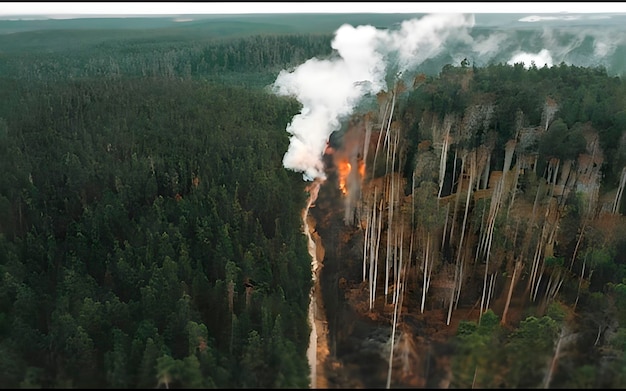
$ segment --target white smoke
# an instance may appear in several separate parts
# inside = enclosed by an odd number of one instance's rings
[[[504,44],[510,37],[506,34],[501,32],[497,32],[488,36],[480,36],[476,38],[473,46],[474,50],[479,57],[485,57],[483,56],[491,57],[499,52]]]
[[[293,118],[286,130],[292,135],[288,150],[283,159],[283,164],[286,168],[303,173],[304,180],[326,179],[322,159],[327,141],[332,133],[340,129],[342,119],[350,115],[354,108],[365,95],[387,90],[386,78],[389,71],[401,73],[440,53],[445,47],[446,41],[454,39],[471,42],[468,31],[474,24],[474,15],[440,14],[403,22],[397,31],[379,30],[371,26],[353,27],[345,24],[336,31],[332,46],[338,56],[328,60],[310,59],[290,72],[285,70],[281,71],[273,85],[273,92],[279,95],[296,97],[302,105],[302,111]]]
[[[614,31],[595,31],[595,34],[590,34],[594,40],[594,56],[599,58],[603,58],[614,54],[617,48],[625,43],[626,43],[626,37],[622,34],[618,33]]]
[[[552,58],[556,59],[556,62],[569,62],[565,59],[583,44],[587,37],[587,32],[583,30],[574,33],[570,30],[561,30],[548,28],[544,28],[541,36],[541,40],[544,48],[549,48]]]
[[[617,46],[613,43],[609,43],[600,41],[601,40],[595,40],[594,43],[594,56],[599,57],[605,57],[610,54],[614,53]]]
[[[542,46],[549,50],[554,64],[562,62],[571,64],[581,60],[575,52],[581,53],[586,51],[585,45],[590,41],[593,43],[593,56],[586,55],[586,59],[585,63],[580,65],[594,66],[603,59],[614,54],[617,48],[626,42],[626,38],[623,34],[612,29],[594,29],[589,27],[574,29],[556,29],[544,27],[541,37]]]
[[[506,64],[513,65],[517,63],[523,63],[525,68],[530,68],[533,64],[537,67],[540,68],[544,66],[551,67],[553,66],[553,62],[552,57],[550,53],[547,49],[542,49],[539,53],[535,54],[533,53],[521,52],[514,55]]]
[[[334,58],[323,60],[313,58],[290,71],[282,70],[271,87],[275,94],[296,97],[302,105],[301,111],[286,128],[291,135],[289,148],[283,159],[284,168],[303,173],[304,180],[326,179],[322,160],[330,135],[341,128],[342,122],[350,115],[365,96],[388,90],[388,83],[394,83],[400,78],[410,82],[410,72],[416,72],[420,65],[431,66],[426,60],[453,62],[458,65],[461,59],[470,58],[475,65],[482,66],[503,61],[510,65],[521,63],[529,69],[533,64],[539,68],[562,63],[579,63],[584,66],[595,65],[616,52],[617,48],[626,43],[626,34],[616,34],[615,30],[599,30],[588,27],[568,28],[540,25],[535,32],[504,28],[491,30],[489,34],[476,34],[475,39],[469,34],[476,20],[472,14],[431,14],[418,19],[405,20],[396,29],[380,30],[370,26],[357,26],[343,25],[336,31],[332,43]],[[566,16],[545,17],[533,15],[517,21],[531,22],[567,20],[574,21],[578,17]],[[586,55],[590,47],[595,57]]]
[[[436,56],[441,52],[447,42],[454,40],[471,44],[472,40],[468,30],[475,25],[474,15],[454,14],[435,14],[424,16],[423,18],[404,21],[399,31],[391,32],[383,36],[384,48],[392,54],[397,53],[399,70],[401,72],[414,67],[428,59]]]

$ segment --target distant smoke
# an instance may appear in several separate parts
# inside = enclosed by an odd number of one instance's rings
[[[607,62],[607,57],[613,55],[618,47],[626,43],[626,38],[622,31],[618,31],[611,27],[604,29],[596,29],[586,26],[552,28],[545,25],[537,34],[534,48],[520,48],[514,53],[516,58],[512,57],[508,62],[510,64],[523,61],[528,68],[530,61],[535,61],[537,67],[542,67],[544,63],[550,66],[562,63],[570,65],[585,66],[596,66]],[[541,50],[537,49],[536,44],[541,44]]]
[[[532,15],[534,16],[529,16],[519,19],[520,22],[535,22],[546,21],[563,20],[567,21],[576,20],[582,19],[580,15],[575,15],[553,16],[542,16]]]
[[[303,178],[310,181],[316,178],[325,179],[322,157],[330,134],[340,129],[341,121],[351,114],[354,108],[365,95],[387,90],[387,78],[390,72],[400,74],[444,50],[446,41],[453,39],[471,40],[467,30],[474,25],[474,15],[446,14],[442,15],[428,15],[422,18],[403,22],[397,31],[379,30],[371,26],[357,26],[343,25],[336,31],[332,46],[338,56],[327,60],[311,59],[291,71],[282,70],[273,85],[274,94],[296,97],[302,105],[302,111],[293,118],[286,130],[292,135],[289,148],[283,159],[283,163],[286,168],[303,173]]]
[[[507,34],[502,32],[498,32],[485,37],[481,35],[475,39],[474,47],[474,51],[478,57],[482,57],[486,56],[489,58],[498,53],[508,38]]]
[[[530,68],[534,64],[537,68],[541,68],[545,65],[548,67],[553,67],[553,62],[552,57],[550,53],[547,49],[542,49],[539,53],[535,54],[531,53],[522,52],[515,55],[507,62],[509,65],[513,65],[517,63],[523,63],[525,68]]]

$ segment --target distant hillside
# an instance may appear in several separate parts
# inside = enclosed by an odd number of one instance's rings
[[[92,18],[24,20],[0,20],[0,55],[28,51],[32,53],[72,51],[88,49],[101,44],[123,41],[127,43],[158,42],[162,44],[185,42],[195,44],[199,42],[264,35],[301,34],[326,34],[330,36],[343,24],[375,26],[379,29],[399,29],[403,21],[424,16],[420,14],[264,14],[258,15],[175,15],[164,17]],[[562,15],[476,14],[474,27],[468,33],[473,42],[469,45],[462,36],[454,43],[450,43],[441,54],[424,62],[419,71],[435,75],[445,64],[458,64],[466,57],[472,65],[481,66],[509,62],[516,56],[536,57],[545,49],[550,56],[550,65],[565,64],[590,67],[604,66],[610,75],[623,75],[626,71],[626,16],[618,14]]]
[[[354,25],[373,25],[384,28],[391,26],[409,18],[422,16],[422,14],[275,14],[247,15],[176,15],[164,17],[121,17],[61,19],[38,19],[0,20],[0,34],[12,33],[37,30],[95,30],[112,29],[131,30],[181,28],[200,28],[210,31],[217,26],[231,25],[248,27],[239,32],[332,32],[343,24],[348,23]]]

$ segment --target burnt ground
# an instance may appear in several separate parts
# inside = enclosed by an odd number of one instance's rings
[[[358,228],[344,223],[344,202],[332,170],[328,170],[329,178],[321,185],[316,202],[309,212],[314,225],[314,233],[323,248],[322,266],[318,273],[322,297],[317,301],[322,304],[325,317],[323,341],[325,345],[320,353],[325,362],[318,361],[318,384],[331,388],[385,388],[388,374],[389,350],[394,307],[391,303],[391,295],[386,299],[379,288],[373,310],[369,311],[369,297],[367,283],[362,281],[363,232]],[[460,301],[452,313],[450,324],[446,325],[448,307],[433,297],[443,297],[433,285],[429,291],[424,311],[420,312],[421,292],[413,291],[410,283],[404,295],[400,318],[395,337],[398,347],[394,352],[391,387],[401,388],[406,387],[448,388],[452,377],[450,364],[454,349],[451,339],[455,334],[460,322],[466,320],[478,320],[481,290],[483,282],[481,277],[478,281],[469,280],[464,285]],[[521,309],[524,305],[519,298],[526,282],[518,281],[507,317],[510,323],[517,323],[522,316]],[[504,306],[505,298],[502,294],[492,299],[491,308],[500,315]],[[501,286],[500,292],[507,291]]]
[[[317,384],[326,384],[328,388],[385,388],[387,379],[389,353],[389,341],[392,329],[393,304],[386,304],[384,295],[377,296],[374,311],[369,311],[367,286],[362,281],[362,231],[344,224],[341,197],[330,181],[322,185],[317,201],[309,213],[315,221],[315,229],[324,247],[323,267],[320,271],[320,281],[327,324],[328,355],[323,372],[327,378]],[[449,363],[453,348],[447,341],[455,333],[459,320],[471,318],[473,312],[477,318],[478,310],[459,308],[454,311],[450,326],[446,324],[447,309],[443,308],[426,308],[423,314],[419,312],[419,295],[408,292],[405,296],[402,312],[402,321],[396,333],[396,338],[402,341],[402,354],[395,352],[393,373],[391,387],[412,387],[447,388],[450,377]]]

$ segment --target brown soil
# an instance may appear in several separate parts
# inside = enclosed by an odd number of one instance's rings
[[[377,296],[373,310],[369,310],[369,296],[367,283],[361,282],[362,260],[353,256],[351,251],[358,246],[353,242],[361,233],[357,229],[346,226],[342,219],[341,205],[337,205],[332,190],[322,186],[316,207],[310,211],[317,222],[314,230],[318,237],[318,255],[323,261],[323,269],[320,264],[315,294],[318,309],[315,318],[318,335],[318,358],[316,384],[317,388],[385,388],[388,368],[389,348],[385,343],[391,334],[394,305],[386,303],[383,293]],[[448,309],[447,305],[433,303],[434,292],[430,292],[424,312],[420,313],[421,293],[406,290],[395,337],[397,343],[393,361],[391,387],[448,388],[452,379],[451,362],[454,351],[451,341],[461,321],[477,321],[480,309],[480,301],[462,304],[452,311],[450,325],[446,324]],[[521,320],[523,304],[513,299],[507,316],[508,324],[515,324]],[[492,299],[492,308],[500,317],[505,298],[501,296]],[[523,289],[523,281],[518,281],[515,291]]]

